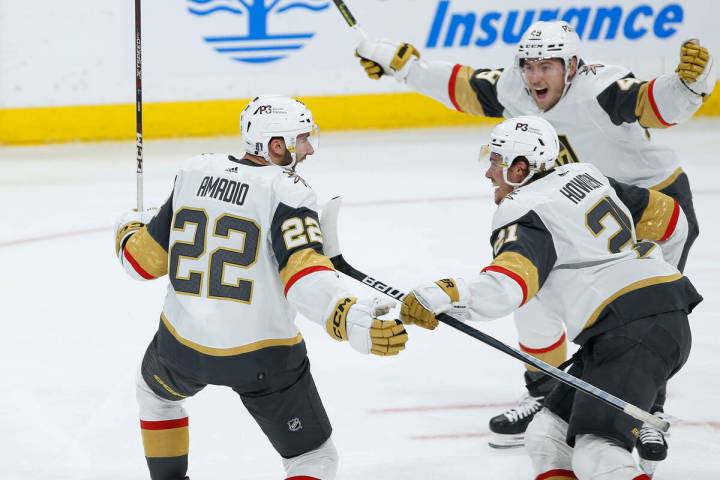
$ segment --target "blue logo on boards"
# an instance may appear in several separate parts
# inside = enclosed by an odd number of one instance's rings
[[[295,32],[269,33],[269,20],[274,17],[295,10],[302,10],[314,13],[325,10],[330,6],[327,0],[187,0],[190,5],[187,10],[193,15],[203,17],[216,14],[245,16],[246,34],[242,35],[232,34],[221,36],[208,36],[203,39],[213,47],[216,52],[227,56],[235,61],[253,64],[259,64],[273,62],[283,59],[293,52],[302,49],[314,36],[315,32]]]
[[[596,41],[612,41],[618,39],[623,39],[635,41],[647,36],[663,39],[675,35],[678,31],[677,27],[683,23],[685,13],[681,4],[671,3],[658,8],[647,4],[590,6],[577,7],[558,4],[554,7],[507,10],[468,11],[464,8],[454,12],[451,0],[443,0],[438,2],[425,45],[426,48],[451,48],[476,47],[485,48],[502,42],[511,45],[517,44],[525,31],[534,21],[564,20],[573,25],[581,40]]]

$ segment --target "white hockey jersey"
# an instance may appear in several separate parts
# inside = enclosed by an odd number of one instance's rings
[[[178,170],[172,195],[149,224],[131,237],[124,247],[122,258],[125,268],[138,278],[152,279],[168,274],[170,280],[161,318],[165,328],[182,344],[206,355],[231,356],[274,346],[299,344],[303,339],[294,322],[296,308],[309,318],[323,325],[336,300],[344,295],[331,262],[324,256],[315,195],[303,179],[293,172],[276,166],[258,166],[228,155],[204,154],[193,158]],[[304,281],[307,288],[288,301],[290,290]],[[317,290],[311,287],[318,285],[318,276],[325,279]]]
[[[701,104],[702,100],[682,85],[677,75],[662,75],[648,82],[637,80],[627,68],[594,62],[582,63],[565,96],[549,111],[540,110],[529,93],[519,70],[513,67],[475,70],[470,67],[442,62],[417,61],[412,67],[406,80],[409,86],[442,102],[447,106],[472,115],[509,118],[522,115],[541,116],[555,127],[561,141],[561,153],[558,163],[585,162],[594,164],[606,175],[627,183],[660,190],[670,184],[682,173],[677,156],[670,148],[652,142],[646,128],[665,128],[690,118]]]
[[[613,328],[611,322],[602,323],[606,313],[611,310],[627,321],[660,312],[687,308],[700,300],[689,281],[672,265],[663,259],[663,252],[653,240],[660,242],[668,259],[679,258],[687,231],[687,222],[676,201],[661,193],[621,183],[607,178],[594,165],[581,163],[564,165],[544,177],[518,189],[503,200],[494,216],[492,238],[494,261],[474,280],[465,280],[471,295],[470,310],[481,318],[494,318],[508,314],[535,296],[544,306],[566,321],[568,337],[579,343],[584,341],[583,331]]]

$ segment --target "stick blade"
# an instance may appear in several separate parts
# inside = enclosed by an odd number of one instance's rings
[[[331,259],[341,255],[338,233],[338,222],[339,212],[342,201],[342,197],[336,196],[326,203],[321,212],[320,219],[321,230],[323,234],[323,248],[325,255]]]

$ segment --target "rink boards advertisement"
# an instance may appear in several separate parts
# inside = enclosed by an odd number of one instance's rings
[[[145,127],[147,138],[238,133],[237,114],[248,98],[261,93],[280,93],[300,97],[309,104],[324,129],[383,128],[460,124],[480,121],[449,110],[387,78],[375,82],[367,78],[353,53],[357,39],[330,0],[165,0],[142,3],[142,69]],[[135,68],[134,2],[130,1],[19,2],[0,0],[0,143],[11,143],[132,138],[134,134]],[[672,71],[677,64],[680,44],[687,38],[697,38],[716,56],[720,51],[720,34],[713,25],[718,3],[709,0],[604,2],[427,0],[349,0],[347,4],[368,36],[411,42],[428,59],[467,64],[478,68],[510,65],[522,32],[535,20],[564,19],[573,25],[581,38],[581,56],[589,61],[627,65],[641,79]],[[701,114],[718,114],[720,105],[717,94],[702,107]]]

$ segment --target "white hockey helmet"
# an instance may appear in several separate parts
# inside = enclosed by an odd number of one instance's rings
[[[566,75],[565,79],[567,85],[570,63],[574,56],[579,63],[579,48],[580,40],[578,35],[572,27],[566,21],[539,21],[532,24],[523,35],[518,46],[515,64],[516,68],[521,68],[524,60],[536,60],[556,58],[563,59]]]
[[[559,154],[559,142],[557,134],[553,126],[543,118],[532,116],[520,116],[505,120],[494,128],[491,134],[490,143],[487,147],[491,156],[494,152],[502,157],[501,165],[505,182],[513,187],[519,187],[527,183],[535,174],[548,171],[554,168],[556,160]],[[519,156],[526,159],[529,165],[529,174],[522,182],[516,183],[509,181],[507,177],[508,169]]]
[[[309,134],[308,140],[315,151],[318,145],[319,129],[313,120],[312,112],[300,101],[291,97],[275,95],[262,95],[254,98],[243,110],[240,117],[240,126],[246,152],[264,157],[268,162],[272,162],[269,152],[269,143],[272,138],[279,137],[284,139],[286,147],[292,158],[291,164],[282,166],[293,169],[297,161],[296,150],[299,135]]]

